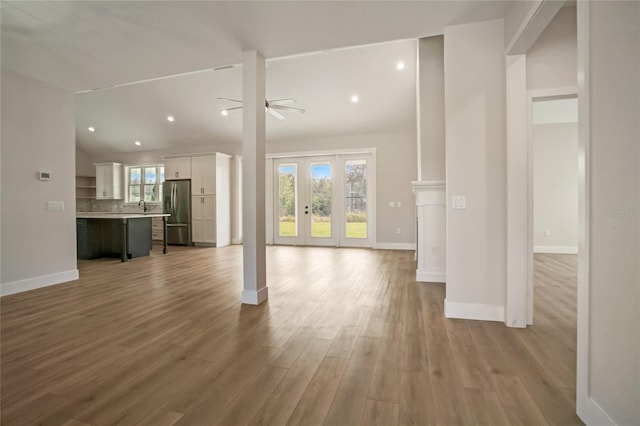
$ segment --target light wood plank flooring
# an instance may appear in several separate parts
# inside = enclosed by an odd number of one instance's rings
[[[525,330],[510,329],[499,323],[445,319],[443,315],[444,285],[416,283],[413,253],[352,249],[273,247],[268,248],[269,302],[258,307],[241,305],[241,246],[219,248],[170,248],[169,256],[162,256],[156,247],[152,256],[121,263],[113,258],[79,262],[81,280],[2,298],[1,421],[3,425],[45,424],[50,425],[285,425],[377,425],[414,424],[562,425],[581,424],[574,413],[576,316],[575,256],[544,255],[536,257],[536,325]]]

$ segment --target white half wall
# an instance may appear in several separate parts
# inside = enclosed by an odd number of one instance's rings
[[[503,23],[501,19],[445,28],[445,86],[447,221],[446,260],[447,282],[446,290],[447,306],[460,308],[445,311],[447,316],[488,320],[502,320],[505,300],[506,282],[506,164],[505,119],[505,79]],[[466,209],[452,209],[452,197],[465,196]],[[479,309],[470,309],[475,304]]]
[[[534,252],[569,253],[577,253],[578,235],[578,123],[566,123],[534,124],[532,128],[533,158],[534,218]]]
[[[3,68],[2,79],[1,109],[3,125],[1,131],[2,140],[1,165],[2,180],[1,227],[1,291],[3,295],[73,280],[78,277],[76,257],[75,184],[75,98],[73,93]],[[64,211],[47,211],[47,201],[60,201],[64,203]],[[50,181],[39,181],[36,174],[41,171],[51,173]]]

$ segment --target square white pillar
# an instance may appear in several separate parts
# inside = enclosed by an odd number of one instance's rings
[[[243,168],[242,172],[243,194],[243,210],[242,215],[243,227],[243,284],[242,303],[256,305],[268,299],[268,290],[266,284],[265,210],[265,187],[264,183],[265,173],[265,101],[266,97],[265,84],[265,59],[258,51],[249,51],[243,53]]]

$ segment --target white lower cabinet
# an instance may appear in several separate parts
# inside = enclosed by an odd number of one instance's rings
[[[209,245],[216,245],[216,205],[215,196],[192,196],[192,239],[194,244]]]

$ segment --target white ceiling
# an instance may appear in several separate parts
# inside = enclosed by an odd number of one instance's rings
[[[441,34],[444,26],[503,17],[509,3],[494,1],[437,1],[242,2],[184,2],[164,1],[144,2],[2,1],[2,66],[73,91],[82,91],[240,63],[243,50],[257,49],[268,58],[267,98],[294,97],[307,112],[303,115],[288,114],[285,121],[267,118],[267,137],[272,140],[338,134],[367,133],[415,128],[415,117],[415,42],[407,41],[286,58],[285,56]],[[241,97],[241,67],[219,71],[206,71],[181,77],[80,94],[77,100],[77,138],[79,146],[91,153],[174,147],[240,141],[241,112],[221,117],[217,111],[224,106],[216,97]],[[395,62],[402,58],[408,65],[402,72],[395,70]],[[348,101],[351,93],[359,93],[361,100],[356,106]],[[177,116],[173,125],[166,121],[167,113]],[[134,139],[141,139],[144,145],[139,148],[132,145]],[[87,125],[96,126],[96,132],[88,134]]]

